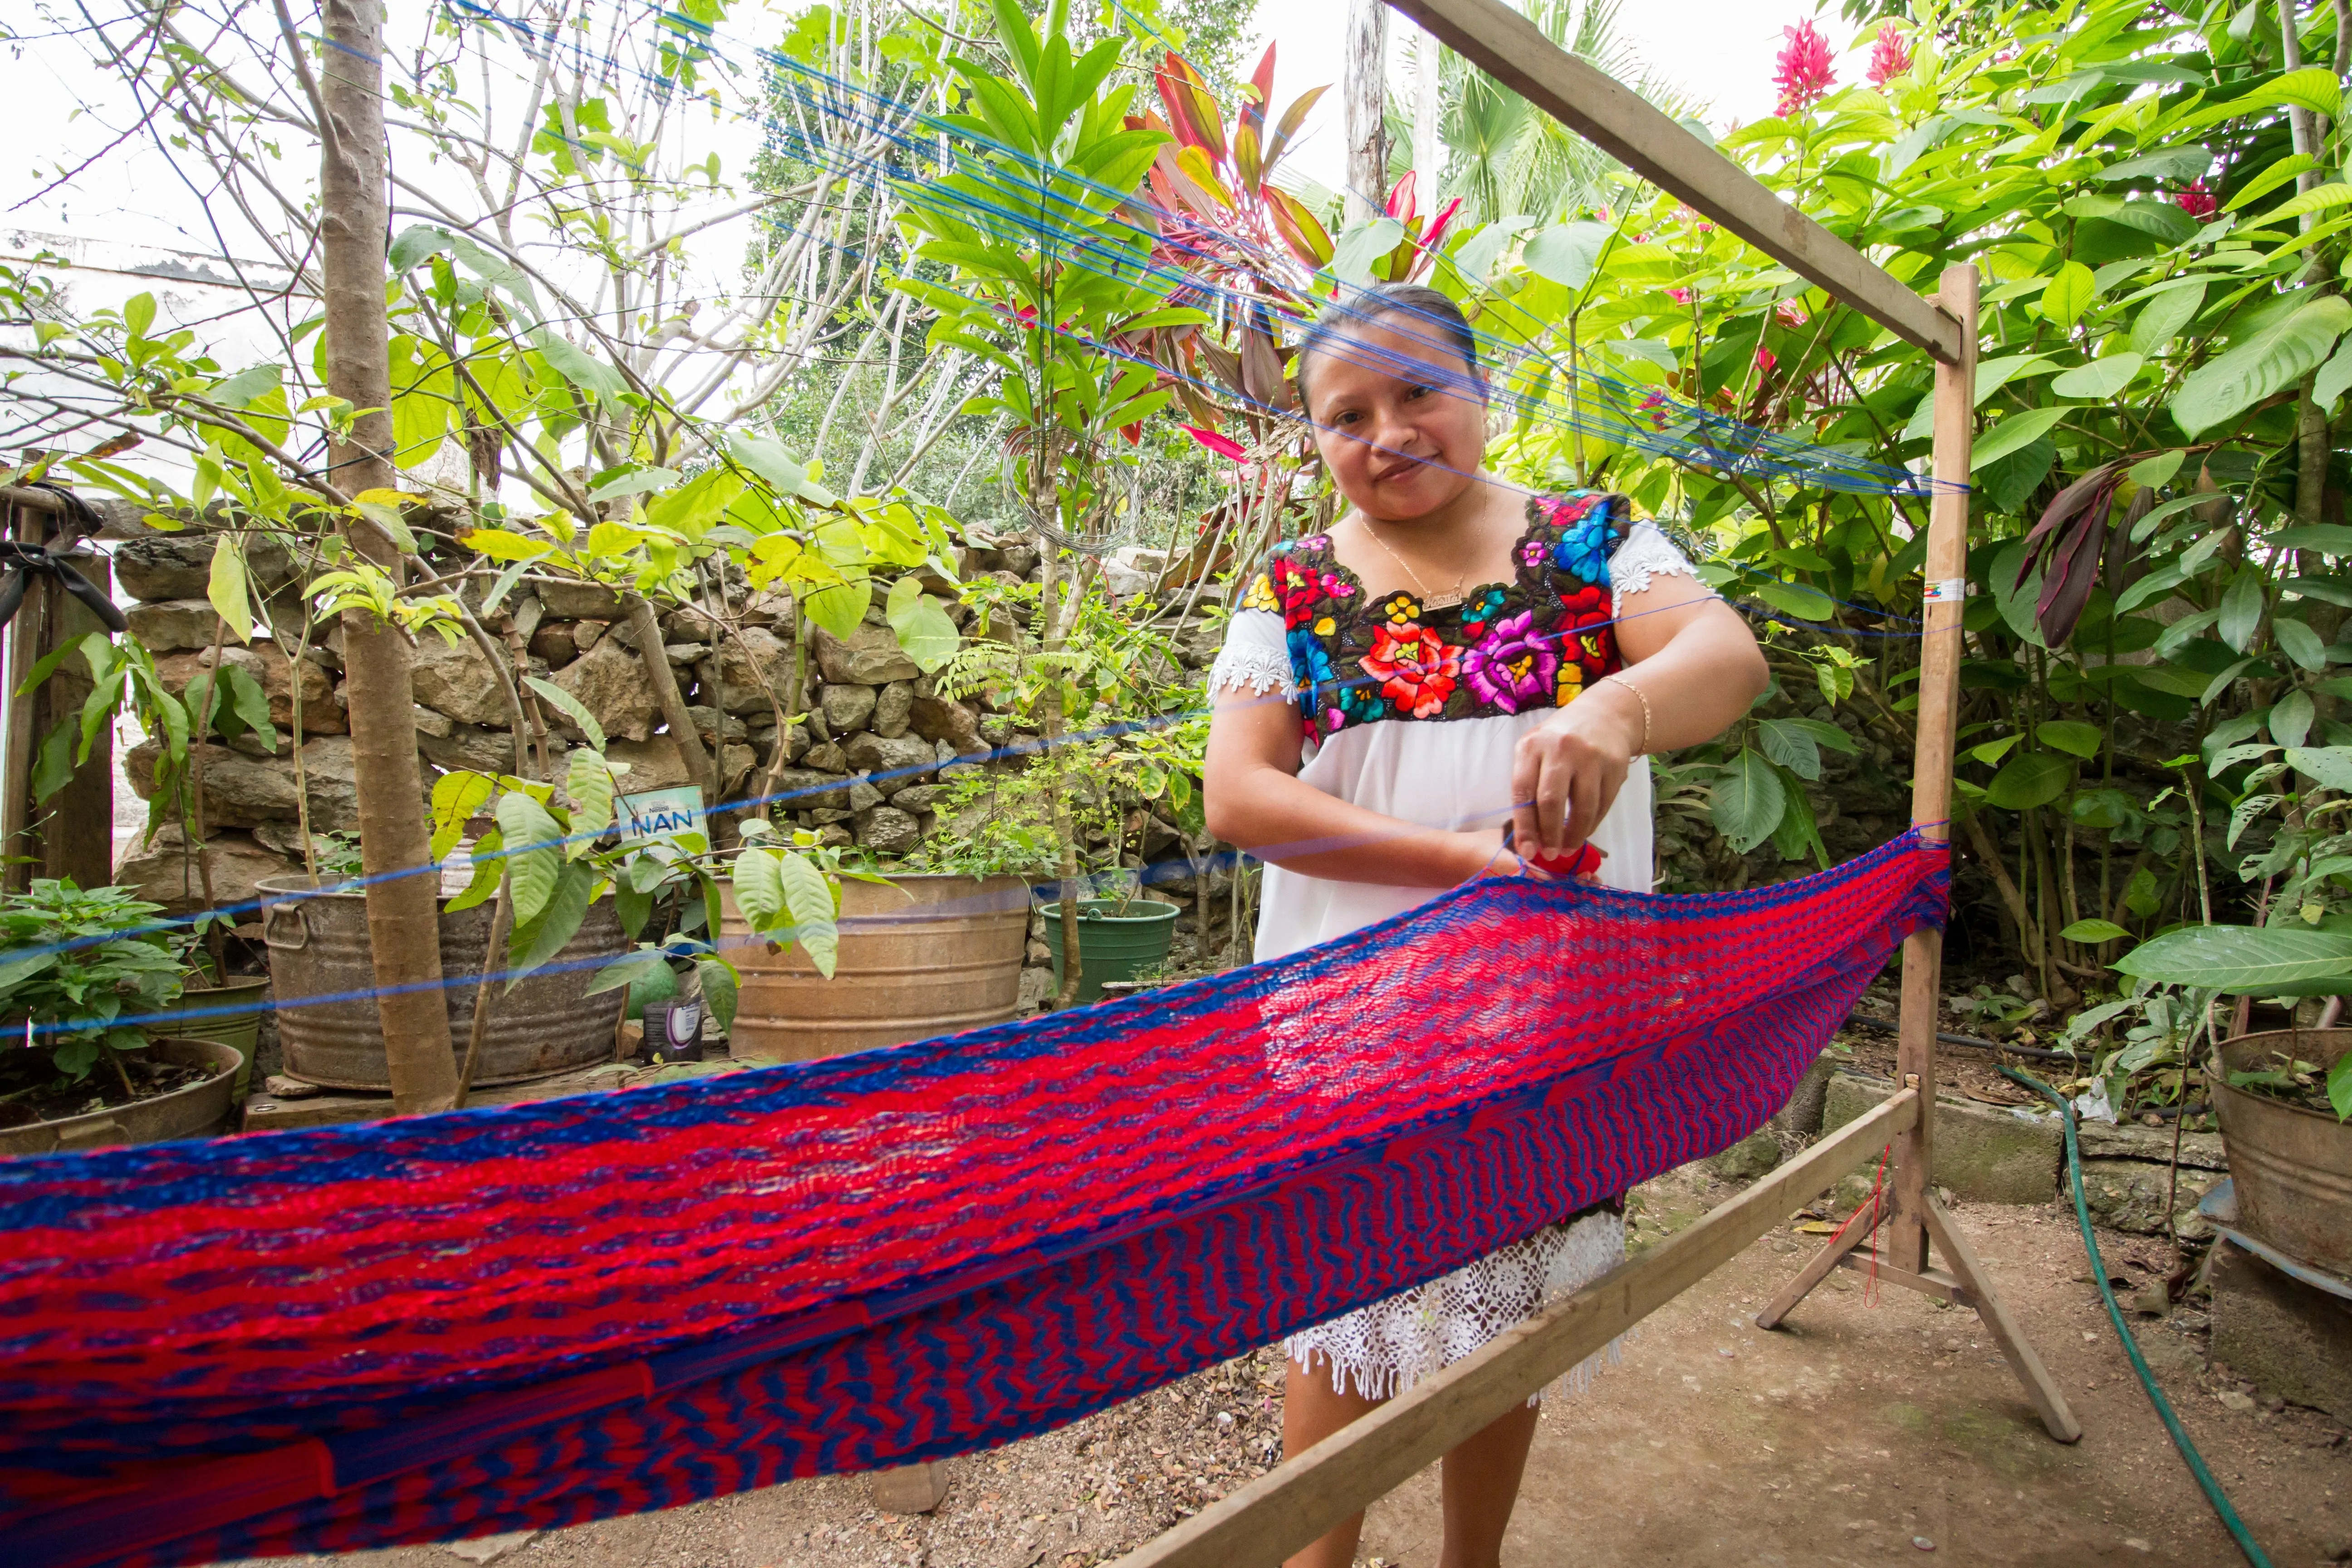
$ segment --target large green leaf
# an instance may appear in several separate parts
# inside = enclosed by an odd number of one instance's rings
[[[254,627],[247,569],[240,545],[235,536],[220,536],[213,552],[206,597],[239,643],[250,643]]]
[[[2221,597],[2216,628],[2221,639],[2235,652],[2244,653],[2259,626],[2265,604],[2264,580],[2261,569],[2250,563],[2241,567]]]
[[[927,674],[935,671],[953,656],[959,641],[957,630],[938,600],[924,592],[919,579],[908,577],[894,584],[886,603],[886,613],[902,648],[912,661]]]
[[[2352,747],[2330,746],[2326,747],[2294,747],[2285,751],[2285,760],[2294,770],[2327,787],[2352,795]]]
[[[576,696],[550,681],[535,676],[525,676],[525,683],[541,699],[572,720],[580,728],[593,748],[600,752],[607,746],[606,735],[593,714]]]
[[[1821,763],[1818,741],[1812,734],[1788,721],[1767,719],[1759,724],[1760,744],[1767,757],[1806,781],[1818,780],[1821,774]]]
[[[1563,224],[1541,232],[1528,243],[1522,254],[1527,267],[1537,274],[1572,289],[1582,289],[1589,281],[1612,231],[1609,226],[1589,221]]]
[[[577,932],[590,906],[599,877],[591,868],[577,864],[563,865],[548,899],[535,920],[527,926],[518,920],[509,941],[509,962],[513,973],[507,987],[509,991],[526,976],[552,960]]]
[[[845,642],[854,636],[871,601],[871,584],[861,578],[824,587],[809,595],[803,602],[810,618],[818,626]]]
[[[2086,759],[2096,755],[2104,742],[2104,732],[2095,725],[2078,721],[2049,721],[2038,726],[2035,732],[2037,742],[2078,758]]]
[[[2049,384],[2053,394],[2063,397],[2099,400],[2108,399],[2130,384],[2146,361],[2140,353],[2126,350],[2055,376]]]
[[[1768,581],[1754,585],[1752,591],[1756,597],[1792,616],[1811,621],[1829,620],[1835,614],[1835,602],[1820,590],[1804,584]]]
[[[2352,304],[2333,295],[2316,297],[2275,319],[2186,377],[2170,407],[2176,422],[2191,437],[2231,420],[2247,409],[2285,389],[2322,364],[2352,321]]]
[[[837,908],[833,885],[811,860],[788,850],[780,856],[779,879],[785,905],[792,920],[792,933],[824,976],[832,978],[837,963],[838,936],[836,921]]]
[[[730,1033],[737,1013],[740,988],[738,973],[728,960],[715,956],[698,957],[696,967],[701,982],[702,995],[710,1015],[718,1023],[721,1031]]]
[[[2042,313],[2051,323],[2062,328],[2072,327],[2090,306],[2097,291],[2092,269],[2079,262],[2069,261],[2063,264],[2044,288],[2041,300]]]
[[[784,921],[785,903],[780,879],[778,851],[755,846],[740,851],[732,869],[733,890],[738,908],[754,931],[766,936]]]
[[[593,850],[596,836],[602,834],[614,822],[615,784],[610,763],[596,751],[583,747],[572,752],[567,765],[566,794],[572,804],[572,831],[566,857],[576,860]]]
[[[2239,926],[2211,926],[2185,929],[2160,936],[2123,956],[2113,966],[2124,973],[2147,980],[2242,994],[2274,994],[2282,988],[2308,982],[2352,979],[2352,932]]]
[[[2273,635],[2278,647],[2298,665],[2308,670],[2318,671],[2325,669],[2327,663],[2326,647],[2317,632],[2303,622],[2283,616],[2273,618]]]
[[[1717,775],[1710,814],[1715,826],[1741,855],[1747,853],[1770,837],[1786,810],[1786,790],[1780,775],[1766,757],[1751,748],[1745,748]]]
[[[2131,332],[2133,346],[2144,354],[2157,353],[2171,342],[2193,320],[2203,303],[2207,286],[2201,279],[2188,287],[2168,289],[2149,300],[2134,321]]]
[[[508,863],[513,884],[514,922],[519,929],[536,919],[556,889],[560,862],[555,847],[563,836],[562,828],[536,799],[520,790],[511,790],[499,800],[496,810],[504,845],[509,852]]]
[[[616,397],[629,389],[622,374],[546,328],[539,328],[533,333],[533,342],[550,367],[565,380],[581,388],[600,396]]]
[[[2064,757],[2034,751],[2014,756],[2000,769],[1986,790],[1986,801],[1998,808],[2019,811],[2047,805],[2063,795],[2073,777],[2074,763]]]
[[[2319,524],[2279,529],[2263,537],[2262,542],[2274,549],[2306,550],[2338,557],[2352,556],[2352,526]]]
[[[1404,226],[1393,218],[1383,216],[1348,231],[1337,243],[1331,268],[1344,285],[1361,286],[1371,281],[1371,267],[1390,252],[1405,237]]]
[[[1978,439],[1971,455],[1972,470],[1980,470],[1990,463],[2045,436],[2070,410],[2063,405],[2012,413]]]

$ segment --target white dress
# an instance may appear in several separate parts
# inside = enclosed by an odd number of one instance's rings
[[[1622,496],[1531,499],[1529,532],[1518,543],[1519,582],[1475,589],[1460,609],[1426,612],[1406,594],[1370,601],[1318,536],[1279,548],[1248,588],[1209,677],[1210,691],[1286,697],[1302,718],[1302,779],[1334,796],[1409,823],[1471,830],[1499,826],[1509,818],[1511,759],[1516,743],[1614,663],[1615,595],[1644,590],[1657,574],[1695,574],[1688,559],[1654,526],[1633,523]],[[1285,1352],[1305,1366],[1328,1362],[1337,1388],[1384,1399],[1476,1350],[1544,1305],[1603,1274],[1623,1258],[1622,1212],[1606,1205],[1504,1247],[1445,1277],[1290,1336]],[[1265,870],[1254,957],[1261,962],[1318,944],[1431,900],[1439,889],[1325,880],[1269,863]],[[1598,879],[1616,888],[1647,890],[1653,883],[1652,788],[1648,768],[1638,762],[1591,839],[1604,854]],[[1578,1387],[1600,1357],[1569,1374]]]

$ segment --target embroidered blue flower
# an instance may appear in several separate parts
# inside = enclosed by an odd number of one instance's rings
[[[1300,688],[1309,690],[1336,684],[1336,675],[1328,647],[1310,626],[1298,626],[1286,631],[1286,642],[1294,675]]]
[[[1612,542],[1608,507],[1587,502],[1580,513],[1571,519],[1556,513],[1563,530],[1553,550],[1554,565],[1591,584],[1606,587],[1609,584],[1608,562]]]

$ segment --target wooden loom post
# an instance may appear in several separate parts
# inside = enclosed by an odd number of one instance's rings
[[[1925,581],[1912,821],[1925,838],[1950,844],[1949,816],[1966,580],[1979,283],[1973,265],[1947,268],[1940,281],[1939,302],[1960,326],[1959,354],[1935,366],[1931,500]],[[1940,1003],[1941,931],[1925,927],[1906,939],[1903,950],[1897,1063],[1897,1080],[1918,1090],[1931,1108],[1937,1093],[1936,1050]],[[1892,1264],[1916,1274],[1927,1267],[1929,1240],[1926,1206],[1930,1193],[1933,1116],[1923,1116],[1895,1147],[1895,1208],[1887,1234]]]

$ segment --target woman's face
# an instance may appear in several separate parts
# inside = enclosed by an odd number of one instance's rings
[[[1377,521],[1405,521],[1422,518],[1459,499],[1476,479],[1483,459],[1486,410],[1464,356],[1438,336],[1436,327],[1395,314],[1351,325],[1317,348],[1303,369],[1318,447],[1341,493],[1365,515]]]

